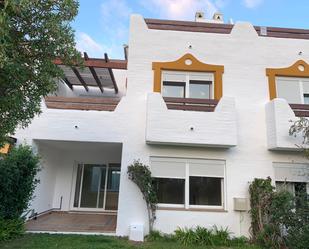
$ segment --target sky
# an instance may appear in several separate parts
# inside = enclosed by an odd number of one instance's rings
[[[262,26],[301,28],[309,29],[309,0],[80,0],[79,12],[72,25],[75,30],[76,48],[82,52],[87,52],[90,57],[102,58],[108,52],[109,58],[120,59],[124,59],[123,49],[123,45],[128,43],[129,29],[129,20],[131,14],[139,14],[146,18],[166,19],[175,20],[183,20],[194,21],[195,11],[203,11],[207,18],[211,18],[214,12],[218,11],[223,13],[225,22],[229,22],[232,19],[234,23],[238,21],[248,21],[255,25]]]

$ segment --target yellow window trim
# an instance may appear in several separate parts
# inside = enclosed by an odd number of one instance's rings
[[[177,60],[169,62],[152,62],[152,68],[154,71],[154,79],[153,92],[161,92],[161,84],[162,70],[180,71],[203,72],[214,73],[214,99],[220,100],[222,96],[222,75],[224,71],[224,66],[220,65],[214,65],[206,64],[202,62],[197,59],[191,54],[187,53]]]
[[[266,75],[268,76],[269,90],[270,100],[271,100],[277,97],[276,84],[276,77],[280,76],[287,77],[309,77],[309,64],[302,60],[299,60],[289,67],[283,68],[267,68],[266,71]]]

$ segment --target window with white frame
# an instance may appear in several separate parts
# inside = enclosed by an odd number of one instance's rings
[[[294,196],[298,196],[306,193],[309,194],[309,164],[301,163],[295,163],[277,162],[273,162],[274,171],[274,175],[276,186],[276,190],[279,191],[284,190],[288,191],[294,195]]]
[[[152,174],[158,197],[158,202],[160,207],[179,207],[188,209],[191,208],[224,208],[224,189],[225,161],[221,160],[193,159],[177,158],[151,157],[150,162]]]
[[[208,99],[213,98],[213,73],[191,72],[167,71],[162,71],[162,95],[165,97],[189,98]]]
[[[285,77],[276,77],[276,85],[277,97],[286,99],[288,103],[299,104],[309,104],[309,78],[305,78]]]

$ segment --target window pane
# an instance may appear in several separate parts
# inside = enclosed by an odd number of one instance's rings
[[[161,178],[154,178],[154,182],[157,193],[158,199],[158,203],[171,204],[184,204],[185,196],[185,180],[183,179],[162,178]]]
[[[190,98],[208,99],[210,99],[210,90],[211,82],[209,81],[200,81],[190,80],[189,93]]]
[[[309,94],[304,94],[304,104],[309,104]]]
[[[221,186],[221,182],[222,178],[202,177],[200,177],[190,176],[190,205],[208,205],[221,206],[222,204],[222,199],[221,192],[222,194]]]
[[[101,168],[100,166],[92,165],[84,165],[84,170],[83,179],[82,190],[80,207],[91,208],[96,208],[97,206],[97,200],[99,187],[99,183],[101,175]]]
[[[276,83],[277,97],[286,99],[288,103],[302,104],[302,95],[301,93],[299,79],[297,79],[286,77],[281,77],[276,79]]]
[[[120,167],[119,169],[115,168],[111,168],[109,169],[108,186],[106,194],[106,202],[105,209],[108,210],[117,210],[118,208],[119,187],[120,179]]]
[[[170,82],[164,81],[163,84],[163,88],[162,95],[165,97],[173,97],[184,98],[185,96],[185,83],[183,82]]]

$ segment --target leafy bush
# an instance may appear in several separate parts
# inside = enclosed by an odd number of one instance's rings
[[[35,177],[39,169],[39,158],[34,154],[29,146],[21,146],[13,148],[11,152],[0,159],[0,201],[1,199],[0,208],[0,240],[7,239],[15,236],[19,234],[23,231],[23,219],[20,218],[27,209],[38,181]]]
[[[189,228],[178,228],[175,232],[175,239],[181,243],[181,244],[186,245],[192,245],[198,243],[196,234],[194,230],[195,229]]]
[[[18,219],[10,219],[12,220],[5,219],[1,219],[0,217],[0,241],[6,241],[12,239],[21,235],[24,233],[24,220],[20,218]]]
[[[212,231],[206,228],[198,226],[195,231],[196,241],[198,244],[205,245],[214,245],[213,238],[213,236]]]
[[[195,228],[179,228],[175,231],[174,236],[175,240],[179,242],[184,245],[191,245],[214,246],[243,246],[248,243],[248,239],[244,237],[236,238],[231,238],[228,228],[219,228],[215,226],[211,229],[209,229],[202,227],[198,226]]]
[[[255,179],[251,184],[249,188],[251,204],[251,223],[252,239],[264,248],[278,249],[287,247],[291,249],[303,249],[308,248],[309,240],[309,208],[308,197],[306,193],[302,195],[294,197],[292,194],[286,191],[275,192],[273,187],[271,185],[271,178],[266,179]]]

